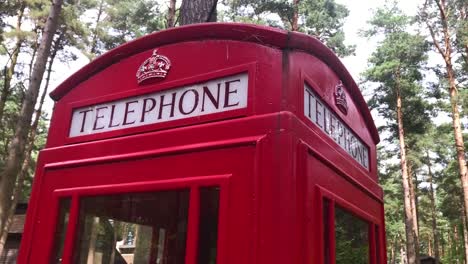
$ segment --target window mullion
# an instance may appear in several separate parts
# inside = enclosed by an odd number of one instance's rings
[[[72,263],[73,251],[76,234],[77,224],[79,213],[79,196],[77,195],[73,195],[72,200],[72,202],[70,211],[68,227],[66,232],[66,236],[64,244],[63,260],[62,263],[64,264],[68,264]]]

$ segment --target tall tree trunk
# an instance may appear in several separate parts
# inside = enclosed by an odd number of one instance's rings
[[[90,60],[92,60],[95,56],[96,58],[98,34],[99,26],[101,19],[103,13],[104,5],[105,0],[101,0],[99,6],[97,17],[95,23],[96,23],[95,27],[93,31],[93,35],[92,39],[90,52],[89,57]]]
[[[217,22],[216,16],[217,14],[216,10],[217,6],[217,0],[183,0],[180,9],[180,25],[184,25],[197,23],[210,22]]]
[[[437,225],[436,211],[435,200],[435,194],[433,186],[433,178],[431,162],[430,158],[429,153],[430,152],[426,151],[427,165],[428,169],[428,173],[429,189],[430,193],[429,197],[430,199],[431,213],[431,218],[432,230],[434,245],[434,256],[436,259],[436,264],[439,264],[440,257],[439,248],[439,235]]]
[[[433,247],[432,240],[429,236],[428,241],[428,254],[429,256],[433,256],[434,252],[433,254]]]
[[[398,242],[395,238],[391,244],[391,248],[389,260],[389,264],[395,264],[396,262],[396,254],[398,247]]]
[[[417,179],[416,175],[413,171],[412,169],[412,165],[408,162],[408,170],[409,186],[410,194],[411,208],[413,216],[413,220],[415,247],[416,259],[418,260],[420,259],[419,252],[419,247],[420,243],[419,236],[419,222],[418,205],[417,200],[418,202],[418,196],[417,191],[418,189],[417,184]],[[416,185],[415,185],[413,180],[415,180],[416,181]]]
[[[403,246],[400,246],[400,263],[402,264],[406,264],[408,263],[407,252],[406,253]]]
[[[437,34],[429,22],[427,23],[432,39],[437,51],[438,51],[444,60],[447,73],[447,80],[449,84],[449,91],[452,114],[452,123],[454,134],[458,165],[459,165],[459,176],[461,180],[464,198],[464,206],[465,218],[468,218],[468,173],[467,162],[465,156],[465,151],[460,119],[458,100],[458,89],[456,84],[455,75],[452,62],[453,61],[452,54],[453,47],[452,46],[449,28],[449,19],[447,16],[446,7],[447,5],[445,0],[435,0],[438,8],[440,21],[442,26],[443,43],[444,47],[441,46],[437,38]],[[465,241],[464,247],[468,249],[468,241]],[[465,254],[465,259],[468,259],[468,251]],[[468,232],[465,228],[464,233]]]
[[[10,58],[10,66],[5,68],[5,74],[4,79],[3,88],[0,95],[0,122],[3,118],[4,110],[6,102],[11,92],[11,83],[14,73],[14,72],[20,52],[22,45],[24,41],[23,37],[17,36],[13,51]],[[19,34],[21,30],[25,8],[25,3],[26,2],[22,1],[18,13],[16,27],[15,29],[17,34]],[[1,176],[0,179],[1,181]]]
[[[440,256],[441,258],[445,258],[446,254],[446,244],[447,244],[444,236],[444,232],[442,230],[440,233],[440,247],[441,245],[440,252]]]
[[[466,244],[468,240],[468,233],[465,231],[468,229],[467,224],[467,220],[465,212],[462,209],[461,213],[462,225],[463,230],[464,248],[464,252],[465,256],[468,254],[468,247],[467,249]],[[468,263],[468,260],[465,258],[464,261],[465,264]]]
[[[31,46],[32,50],[32,53],[29,65],[29,76],[33,75],[32,74],[33,67],[39,45],[38,41],[39,35],[39,33],[40,27],[38,26],[37,25],[33,31],[35,36],[34,38],[34,42]]]
[[[412,165],[408,160],[407,164],[408,170],[410,196],[411,198],[411,208],[413,215],[413,223],[415,231],[416,237],[416,244],[420,245],[419,244],[419,233],[418,208],[418,204],[417,202],[418,196],[417,192],[418,188],[417,181],[417,177],[415,173],[414,173],[412,169]],[[414,180],[416,180],[416,185],[414,184]]]
[[[300,0],[293,0],[293,9],[294,11],[292,21],[292,25],[291,30],[294,31],[298,31],[299,29],[298,23],[299,13],[299,4]]]
[[[46,95],[48,90],[53,63],[55,59],[57,53],[60,47],[60,43],[63,35],[61,35],[54,44],[53,52],[50,57],[47,71],[46,82],[43,89],[39,103],[38,107],[35,112],[35,116],[30,130],[29,141],[27,144],[25,152],[25,156],[20,173],[17,180],[17,183],[14,190],[9,212],[6,218],[8,219],[4,227],[0,237],[0,252],[2,252],[8,236],[8,233],[12,223],[11,219],[13,218],[16,207],[23,189],[24,183],[28,174],[31,162],[31,157],[32,151],[34,147],[35,137],[36,139],[38,125],[42,114],[42,110]]]
[[[11,207],[13,191],[19,174],[20,174],[21,166],[24,159],[24,153],[25,147],[31,126],[31,122],[34,110],[48,58],[50,53],[52,41],[57,28],[59,17],[62,5],[62,0],[54,0],[52,4],[42,37],[37,57],[32,74],[26,96],[22,105],[15,131],[8,150],[8,155],[5,162],[5,165],[1,172],[0,191],[0,237],[1,237],[6,223],[8,219],[8,213]]]
[[[453,238],[452,243],[454,255],[458,257],[459,255],[459,249],[458,244],[459,240],[458,233],[458,228],[457,224],[454,224],[453,227]],[[460,261],[457,257],[457,263],[460,263]]]
[[[391,242],[389,242],[387,246],[389,247],[390,251],[389,253],[388,251],[388,260],[390,264],[392,263],[394,255],[395,249],[395,245],[392,240]]]
[[[413,172],[412,167],[411,161],[407,161],[408,173],[408,180],[410,195],[411,207],[413,223],[414,233],[414,237],[415,249],[416,259],[419,260],[420,258],[419,246],[420,244],[419,233],[420,235],[419,228],[419,224],[418,201],[418,194],[417,192],[418,188],[417,179],[417,175]],[[415,183],[416,180],[416,185]]]
[[[398,129],[400,152],[400,163],[402,174],[402,179],[404,195],[405,228],[406,238],[406,252],[408,264],[419,264],[419,260],[417,257],[418,246],[416,243],[416,230],[414,224],[414,217],[411,204],[412,205],[409,181],[410,181],[408,171],[404,135],[403,119],[402,106],[402,102],[399,84],[399,69],[396,73],[397,107],[397,117]]]
[[[175,26],[176,7],[176,0],[169,0],[170,3],[169,4],[167,20],[167,28],[170,28]]]

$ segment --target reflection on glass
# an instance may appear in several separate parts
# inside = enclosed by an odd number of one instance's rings
[[[360,219],[338,207],[335,207],[335,219],[336,257],[336,264],[369,264],[369,259],[368,224]]]
[[[69,220],[70,207],[71,203],[71,198],[60,199],[59,206],[59,212],[54,241],[55,241],[53,257],[51,263],[62,263],[62,259],[65,237],[67,228]]]
[[[381,263],[381,258],[380,243],[379,234],[379,230],[378,226],[375,226],[375,242],[376,248],[375,246],[376,254],[376,263]]]
[[[217,248],[217,238],[218,222],[219,200],[219,188],[213,187],[208,188],[200,188],[200,216],[199,231],[198,254],[198,260],[197,264],[216,264]]]
[[[151,193],[141,193],[105,196],[83,198],[80,203],[80,214],[78,232],[78,240],[74,263],[85,264],[141,264],[183,264],[185,260],[185,250],[189,197],[189,190],[170,191]]]
[[[330,262],[330,239],[329,235],[330,229],[329,221],[330,217],[330,212],[329,208],[330,204],[329,200],[324,199],[323,204],[323,224],[324,228],[323,228],[324,248],[324,262],[325,264],[329,264]]]

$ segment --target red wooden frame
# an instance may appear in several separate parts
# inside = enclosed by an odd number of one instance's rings
[[[190,189],[187,236],[185,264],[196,264],[198,245],[199,214],[200,206],[199,188],[203,187],[212,187],[217,186],[220,188],[218,225],[218,240],[226,240],[226,226],[221,224],[226,222],[228,206],[228,200],[229,178],[233,175],[215,175],[213,176],[207,176],[168,180],[145,182],[132,183],[87,187],[60,189],[54,191],[54,208],[57,209],[60,199],[71,198],[72,204],[70,210],[69,221],[66,232],[66,239],[64,245],[62,263],[67,264],[71,264],[73,257],[73,249],[75,248],[76,236],[79,213],[80,199],[87,196],[99,196],[103,195],[163,191],[183,189]],[[224,258],[222,249],[223,245],[218,242],[217,246],[218,250],[217,258],[218,264]],[[58,215],[56,212],[53,224],[55,234],[57,226]],[[54,247],[49,247],[48,260],[54,255]],[[55,236],[51,235],[52,239]]]
[[[379,220],[357,207],[350,202],[342,198],[335,193],[324,188],[318,185],[316,187],[319,198],[317,202],[321,204],[317,207],[322,209],[320,215],[323,220],[323,204],[325,199],[329,201],[327,211],[328,215],[327,219],[328,233],[328,240],[330,248],[328,249],[330,263],[324,263],[327,264],[336,264],[335,256],[334,252],[336,251],[335,232],[335,210],[336,206],[343,208],[347,212],[362,220],[368,224],[368,235],[369,257],[369,264],[377,264],[377,249],[375,246],[376,236],[380,237],[380,234],[375,234],[375,230],[379,225]],[[324,222],[320,226],[325,227]],[[325,240],[322,236],[322,241],[326,241]]]

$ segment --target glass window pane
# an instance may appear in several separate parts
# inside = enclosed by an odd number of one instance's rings
[[[208,188],[200,188],[200,216],[199,231],[198,254],[198,264],[216,264],[217,248],[218,227],[219,197],[219,188],[215,187]]]
[[[335,232],[336,250],[335,254],[336,258],[336,264],[369,264],[369,246],[368,223],[338,207],[335,207]]]
[[[60,199],[59,206],[59,212],[57,224],[54,237],[55,237],[53,256],[51,263],[62,263],[62,258],[67,227],[68,226],[70,210],[71,202],[71,198]]]
[[[185,260],[185,250],[187,227],[189,196],[189,189],[180,191],[170,191],[150,193],[140,193],[91,197],[83,198],[80,203],[80,212],[77,249],[74,263],[87,264],[111,264],[122,263],[145,264],[149,263],[162,264],[183,264]]]
[[[326,200],[323,200],[323,228],[324,248],[324,262],[325,264],[329,264],[330,262],[330,232],[331,232],[329,223],[330,219],[330,212],[329,208],[330,204],[329,200],[324,199]]]

